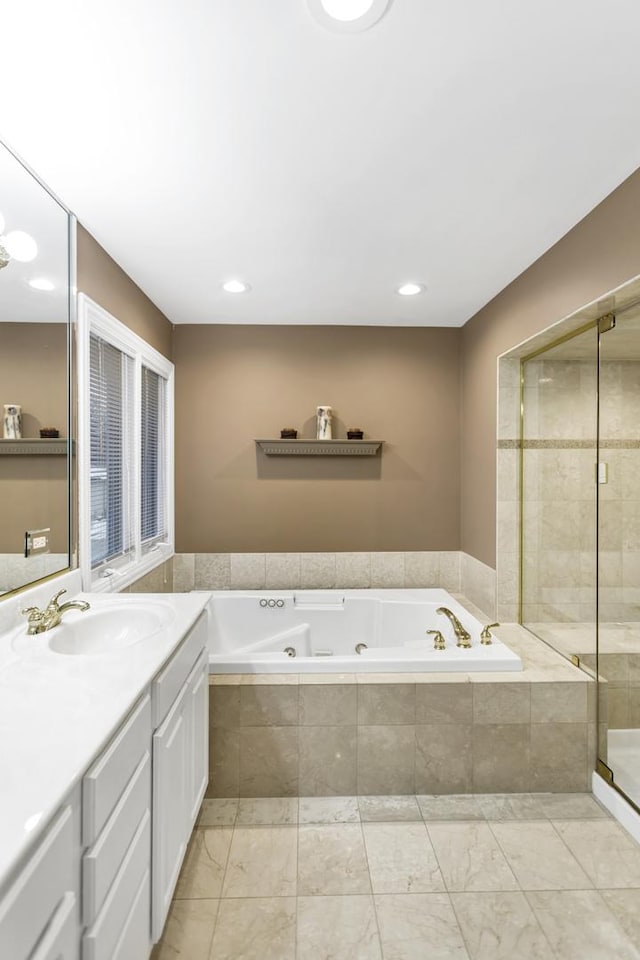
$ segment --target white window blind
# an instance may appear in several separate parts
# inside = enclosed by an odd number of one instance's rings
[[[135,546],[134,513],[132,498],[134,401],[134,359],[94,334],[90,335],[90,470],[91,492],[91,564],[93,568],[128,557]]]
[[[83,294],[79,296],[78,342],[79,406],[80,563],[86,590],[120,590],[173,555],[174,506],[173,487],[173,365],[157,351]]]
[[[167,539],[166,496],[167,458],[166,443],[166,380],[147,366],[142,365],[141,374],[141,539],[144,550],[149,550],[156,542]]]

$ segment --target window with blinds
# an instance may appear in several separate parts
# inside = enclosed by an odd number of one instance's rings
[[[81,450],[79,459],[81,564],[87,590],[119,589],[137,579],[173,554],[173,365],[126,327],[82,294],[79,298],[79,415]]]

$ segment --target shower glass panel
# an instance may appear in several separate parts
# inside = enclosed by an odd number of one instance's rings
[[[598,327],[593,325],[522,360],[521,366],[522,414],[521,447],[522,508],[521,513],[521,623],[564,655],[596,671],[596,537],[597,491],[595,480],[597,444]]]
[[[640,806],[640,307],[636,306],[616,314],[615,326],[607,331],[608,323],[601,324],[599,382],[598,580],[598,659],[600,722],[599,755],[613,773],[613,784],[623,791],[636,805]]]

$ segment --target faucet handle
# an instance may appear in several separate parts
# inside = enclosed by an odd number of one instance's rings
[[[446,644],[445,639],[443,635],[440,630],[434,629],[432,630],[428,630],[425,632],[429,635],[434,635],[434,650],[443,650],[446,648]]]
[[[59,606],[58,601],[63,594],[67,593],[67,589],[63,588],[55,594],[53,598],[49,601],[48,608],[51,609],[57,610]]]
[[[496,622],[497,623],[491,623],[485,626],[482,631],[480,637],[480,642],[484,645],[488,645],[492,643],[491,630],[500,626],[500,624]]]
[[[31,606],[27,608],[22,610],[21,614],[28,617],[29,621],[41,619],[42,617],[42,612],[37,606]]]

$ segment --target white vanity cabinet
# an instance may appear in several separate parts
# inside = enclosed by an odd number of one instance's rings
[[[35,848],[7,891],[0,899],[0,957],[7,960],[79,960],[80,852],[80,796],[77,788],[57,812]]]
[[[206,789],[208,778],[208,663],[205,651],[207,635],[207,621],[204,613],[170,662],[152,683],[152,699],[154,703],[154,716],[159,724],[153,736],[153,829],[152,852],[152,938],[155,943],[161,936],[188,842]]]

